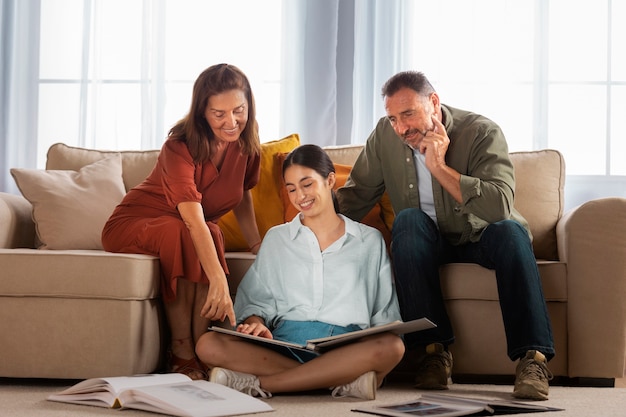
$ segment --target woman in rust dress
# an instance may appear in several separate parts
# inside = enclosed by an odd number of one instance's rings
[[[171,129],[152,172],[143,182],[131,190],[117,207],[104,227],[102,240],[105,251],[148,254],[160,257],[161,273],[161,291],[171,336],[167,371],[185,373],[193,379],[206,378],[205,373],[195,354],[195,343],[212,321],[236,320],[228,285],[223,233],[217,224],[219,218],[233,209],[243,234],[253,253],[257,252],[261,241],[255,218],[250,190],[258,182],[260,170],[260,145],[256,120],[254,99],[248,79],[236,66],[221,64],[206,69],[195,81],[190,112]]]

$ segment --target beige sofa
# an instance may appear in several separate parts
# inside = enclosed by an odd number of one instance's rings
[[[85,378],[151,372],[159,369],[163,357],[165,334],[158,291],[159,269],[158,259],[149,256],[112,254],[96,249],[35,249],[39,243],[32,215],[33,206],[22,196],[0,193],[0,353],[0,377]],[[557,354],[549,366],[556,376],[590,378],[620,378],[624,376],[626,349],[626,199],[612,198],[591,201],[563,214],[565,165],[561,154],[551,150],[511,153],[517,176],[516,207],[529,221],[534,237],[534,245],[553,328]],[[457,338],[453,346],[455,375],[512,375],[515,366],[507,359],[505,339],[493,272],[472,264],[452,264],[442,268],[442,285]],[[56,144],[49,150],[47,165],[48,170],[78,170],[109,155],[121,155],[124,189],[128,189],[145,177],[155,162],[158,151],[102,152]],[[268,187],[267,181],[277,181],[275,168],[268,168],[279,152],[272,146],[264,148],[263,169],[273,172],[273,179],[262,175],[255,203],[259,220],[267,229],[267,203],[259,203],[262,195],[281,202],[279,189]],[[232,291],[254,259],[250,253],[235,250],[228,253]],[[360,150],[360,145],[326,148],[336,164],[351,165]],[[384,224],[391,224],[393,213],[384,208],[380,211]],[[284,219],[283,212],[273,218]],[[226,230],[227,245],[231,231]]]

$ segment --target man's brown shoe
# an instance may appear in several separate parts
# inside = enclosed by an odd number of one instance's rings
[[[515,398],[538,400],[548,400],[549,382],[553,377],[547,366],[547,361],[545,357],[541,352],[534,350],[529,350],[524,357],[521,358],[516,368],[516,376],[513,394]]]
[[[417,368],[417,375],[415,381],[415,387],[419,389],[440,390],[447,390],[452,382],[451,379],[451,373],[453,362],[451,353],[445,350],[442,344],[438,343],[434,343],[426,346],[426,354],[422,359]]]

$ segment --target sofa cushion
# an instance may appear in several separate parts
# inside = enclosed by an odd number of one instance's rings
[[[122,175],[126,191],[137,185],[147,177],[156,163],[160,150],[128,151],[106,151],[74,147],[59,143],[51,146],[48,152],[46,168],[50,170],[54,169],[77,170],[86,165],[111,155],[121,155],[122,161]],[[284,152],[292,150],[300,144],[299,135],[293,134],[279,140],[261,143],[261,171],[259,184],[251,190],[253,196],[257,223],[262,237],[269,228],[283,221],[283,208],[279,193],[275,186],[273,167],[273,155],[278,152]],[[238,224],[232,210],[220,219],[219,224],[224,233],[226,245],[226,251],[239,251],[246,250],[248,246],[240,231]]]
[[[360,144],[353,145],[348,145],[326,146],[323,149],[329,156],[334,163],[352,166],[363,149],[364,145]]]
[[[74,147],[69,146],[62,143],[52,144],[47,154],[46,170],[78,170],[84,166],[109,156],[114,155],[120,155],[122,163],[122,176],[126,192],[137,185],[145,179],[155,166],[160,150],[114,151],[107,151]]]
[[[122,181],[122,169],[120,155],[112,155],[81,168],[77,171],[67,170],[53,170],[11,169],[11,173],[24,197],[32,204],[32,216],[36,226],[37,236],[43,249],[102,249],[101,238],[102,228],[116,206],[122,199],[125,193],[124,185]]]
[[[537,150],[539,151],[517,152],[510,153],[510,157],[515,169],[516,186],[515,193],[515,207],[529,223],[533,239],[533,246],[535,255],[538,259],[557,260],[558,256],[556,233],[556,224],[563,214],[564,198],[565,166],[564,159],[561,153],[555,150]]]
[[[467,263],[450,263],[440,267],[441,284],[444,300],[468,300],[499,301],[495,270],[485,268],[477,264]],[[538,261],[537,263],[545,300],[549,302],[567,302],[568,297],[567,278],[567,266],[564,262],[548,261]]]
[[[260,178],[258,184],[251,191],[257,224],[261,238],[273,226],[284,222],[282,199],[275,178],[274,155],[292,150],[301,144],[298,134],[292,134],[279,140],[262,143],[261,148]],[[249,248],[240,230],[234,213],[231,211],[220,219],[218,223],[224,234],[226,251],[245,251]]]
[[[34,223],[32,219],[32,205],[23,196],[8,193],[0,192],[0,229],[0,248],[17,248],[21,247],[34,248],[36,232]]]
[[[44,251],[33,249],[0,249],[0,268],[3,272],[3,277],[0,281],[0,297],[33,297],[59,299],[66,298],[128,300],[140,300],[157,299],[160,288],[160,266],[158,257],[140,254],[123,254],[106,252],[101,250],[66,250]]]

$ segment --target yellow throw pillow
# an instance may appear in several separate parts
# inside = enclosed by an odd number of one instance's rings
[[[251,190],[257,224],[261,237],[273,226],[284,223],[284,209],[280,191],[275,180],[274,155],[280,153],[289,152],[301,144],[298,134],[292,134],[284,138],[261,144],[260,178],[257,185]],[[248,249],[248,244],[241,233],[235,214],[231,211],[221,218],[218,223],[224,234],[226,251],[244,251]]]

